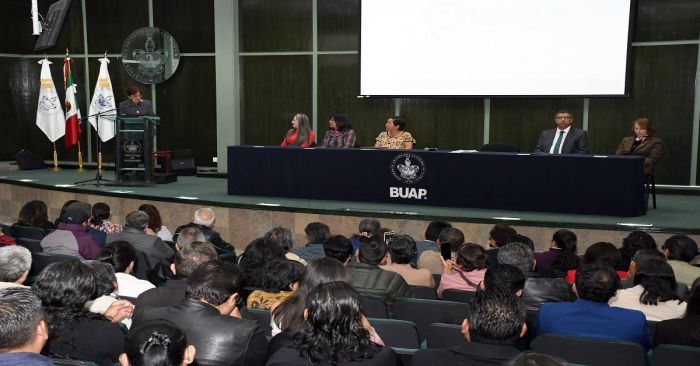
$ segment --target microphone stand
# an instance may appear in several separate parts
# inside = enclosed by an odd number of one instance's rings
[[[109,110],[104,111],[88,116],[82,118],[78,121],[82,122],[92,117],[97,117],[96,122],[97,141],[98,161],[96,175],[94,179],[90,179],[76,182],[73,184],[84,184],[90,182],[95,182],[95,186],[99,187],[102,181],[109,182],[113,180],[104,179],[102,176],[102,143],[100,135],[100,117],[107,113],[112,112],[117,112],[119,108],[114,108]],[[114,116],[116,117],[116,113]]]

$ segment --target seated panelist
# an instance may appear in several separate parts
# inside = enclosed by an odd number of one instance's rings
[[[404,131],[405,126],[405,122],[401,117],[396,116],[387,119],[387,121],[385,125],[386,131],[380,133],[376,139],[375,148],[404,149],[412,149],[416,141],[409,132]]]
[[[617,149],[615,154],[620,155],[633,155],[644,156],[644,169],[645,175],[649,175],[653,174],[655,165],[661,154],[663,141],[654,135],[654,130],[649,119],[644,116],[635,120],[633,124],[633,129],[634,135],[623,138]]]
[[[351,148],[355,147],[356,139],[356,135],[348,121],[347,116],[339,114],[338,115],[334,115],[329,118],[329,128],[326,132],[321,143],[321,147],[326,148]]]
[[[289,146],[294,146],[304,148],[315,146],[315,136],[313,131],[312,131],[308,116],[300,113],[294,116],[291,122],[292,123],[292,127],[286,134],[280,146],[284,147]]]
[[[543,131],[540,136],[535,151],[536,153],[553,154],[588,154],[587,133],[583,130],[572,126],[574,121],[572,113],[568,111],[562,110],[557,112],[554,120],[556,128]]]

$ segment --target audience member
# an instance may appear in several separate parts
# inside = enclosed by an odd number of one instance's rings
[[[59,215],[54,221],[54,227],[58,226],[58,225],[61,221],[61,216],[62,218],[64,214],[68,207],[75,203],[80,202],[77,200],[67,200],[63,205],[60,211]],[[88,211],[88,215],[89,217],[89,213]]]
[[[196,353],[196,348],[188,343],[185,333],[171,322],[164,320],[154,320],[145,322],[130,331],[125,344],[125,352],[119,356],[119,361],[122,366],[183,366],[193,363]]]
[[[462,325],[462,331],[467,341],[453,348],[420,350],[413,355],[413,365],[417,366],[466,365],[496,365],[504,364],[518,356],[520,352],[515,346],[516,341],[525,334],[527,327],[525,323],[526,317],[525,307],[519,299],[512,294],[496,291],[478,291],[467,307],[467,316]]]
[[[511,238],[517,234],[516,230],[509,225],[505,224],[495,224],[492,228],[489,233],[488,247],[487,254],[488,255],[489,265],[493,264],[498,263],[498,252],[501,247],[506,245],[510,242]]]
[[[443,260],[443,271],[437,291],[438,297],[441,298],[444,290],[453,289],[464,291],[476,291],[483,280],[487,270],[487,258],[485,249],[480,245],[472,243],[467,243],[460,246],[456,251],[456,258],[454,263],[452,260]]]
[[[622,262],[621,252],[611,243],[607,242],[598,242],[588,247],[584,255],[583,262],[587,264],[595,263],[599,263],[603,265],[608,266],[616,270],[616,272],[621,280],[625,280],[627,277],[627,269]],[[575,280],[576,269],[567,271],[566,281],[573,284]]]
[[[259,238],[254,240],[248,245],[243,253],[240,257],[239,264],[245,275],[246,280],[245,287],[263,288],[262,282],[264,274],[264,267],[267,262],[277,259],[285,259],[284,253],[281,247],[274,242],[263,238]]]
[[[641,231],[632,231],[627,237],[623,239],[622,245],[619,250],[621,257],[621,261],[620,268],[626,271],[628,268],[632,258],[637,251],[641,249],[658,249],[655,240],[648,233]]]
[[[213,229],[216,219],[216,215],[213,209],[208,207],[197,209],[194,214],[193,222],[181,226],[176,229],[173,240],[177,241],[179,232],[188,227],[195,227],[202,231],[205,237],[205,239],[215,247],[220,255],[223,254],[233,255],[232,261],[236,262],[236,254],[234,246],[222,239],[220,234]]]
[[[182,230],[177,237],[176,244],[176,249],[180,250],[179,249],[195,241],[200,242],[206,242],[206,238],[201,230],[195,227],[189,227]]]
[[[16,243],[12,237],[3,231],[3,230],[0,226],[0,247],[5,246],[12,246],[16,245]]]
[[[98,202],[93,205],[91,210],[92,215],[90,219],[90,226],[95,229],[100,231],[106,234],[109,234],[121,231],[120,225],[116,224],[111,221],[112,213],[110,208],[108,204],[102,202]]]
[[[627,279],[621,281],[621,288],[624,289],[630,288],[635,286],[634,280],[637,269],[637,264],[647,260],[656,259],[666,261],[666,257],[657,249],[641,249],[636,252],[631,261],[628,272]],[[684,300],[687,298],[689,291],[688,287],[684,284],[681,283],[676,280],[676,285],[675,292],[680,300]]]
[[[94,269],[96,285],[95,283],[96,290],[92,300],[89,300],[84,307],[93,313],[104,314],[111,305],[118,300],[117,292],[118,286],[117,278],[113,266],[107,263],[102,262],[98,260],[90,260],[83,262]],[[119,322],[127,328],[131,328],[131,317],[129,316]]]
[[[353,248],[352,252],[355,253],[359,248],[361,243],[360,240],[361,237],[369,238],[378,230],[381,228],[381,224],[379,220],[375,218],[365,218],[360,221],[358,230],[358,234],[353,234],[351,238]]]
[[[282,249],[287,259],[297,261],[305,265],[308,263],[305,260],[294,253],[289,251],[294,247],[293,242],[292,233],[289,229],[282,227],[274,227],[265,234],[263,238],[273,241],[279,245]]]
[[[265,365],[266,358],[267,340],[255,321],[242,319],[239,310],[244,278],[243,272],[234,264],[211,261],[198,266],[187,279],[186,299],[178,305],[157,308],[151,307],[137,308],[134,318],[135,327],[148,320],[163,319],[171,321],[186,333],[188,341],[196,347],[195,361],[200,365]]]
[[[569,230],[563,229],[559,229],[553,235],[549,251],[545,252],[534,253],[535,260],[538,268],[548,268],[554,271],[558,277],[564,277],[567,271],[578,268],[580,260],[577,254],[577,237],[575,233]]]
[[[612,306],[642,311],[646,317],[647,321],[658,321],[682,317],[686,310],[686,303],[681,301],[676,293],[676,282],[673,270],[670,265],[661,259],[647,259],[636,263],[634,282],[635,286],[631,288],[618,290],[615,296],[609,300],[609,305]]]
[[[272,355],[267,364],[268,366],[285,365],[394,365],[397,363],[395,352],[389,347],[382,348],[373,343],[363,321],[367,321],[360,311],[360,294],[346,282],[340,281],[321,284],[313,289],[307,296],[304,316],[307,324],[290,347],[281,347]]]
[[[677,281],[688,286],[692,285],[695,280],[700,277],[700,267],[691,266],[690,262],[694,259],[697,254],[698,248],[697,243],[692,239],[685,235],[673,235],[664,241],[663,252],[668,260],[668,264],[672,267]]]
[[[143,252],[148,256],[152,269],[156,269],[165,263],[171,263],[174,252],[162,239],[157,236],[147,234],[146,232],[149,222],[149,217],[144,211],[133,211],[126,215],[124,229],[120,232],[107,235],[107,244],[118,241],[126,241],[132,244],[136,250]]]
[[[421,240],[416,242],[417,251],[416,258],[420,258],[420,257],[424,251],[428,251],[439,252],[440,250],[437,243],[440,235],[443,230],[447,228],[451,228],[453,226],[449,223],[444,221],[431,221],[428,225],[424,233],[425,240]]]
[[[317,222],[311,222],[305,228],[305,232],[308,242],[304,247],[298,247],[290,250],[295,254],[304,259],[307,263],[314,259],[324,256],[323,243],[331,236],[329,227],[323,223]]]
[[[48,220],[48,209],[46,203],[40,200],[34,200],[25,204],[19,211],[18,220],[14,225],[34,227],[41,228],[47,230],[52,230],[56,228],[56,225]]]
[[[117,294],[120,296],[135,298],[144,292],[155,287],[151,282],[139,279],[132,275],[137,259],[136,254],[136,250],[133,245],[126,241],[115,241],[106,245],[100,253],[98,260],[113,266],[116,276],[118,285]]]
[[[22,284],[26,281],[32,262],[32,258],[31,253],[28,249],[21,246],[10,246],[6,247],[0,247],[0,289],[11,287],[24,287]]]
[[[517,267],[511,265],[498,263],[487,268],[481,288],[487,290],[491,291],[495,290],[513,294],[518,297],[522,296],[523,290],[526,280],[526,278],[523,274]]]
[[[93,298],[96,291],[96,280],[94,270],[80,261],[53,262],[42,271],[32,288],[42,302],[49,328],[49,339],[44,351],[49,356],[59,358],[68,358],[94,362],[100,365],[111,366],[116,362],[124,347],[125,334],[116,323],[132,314],[132,305],[124,300],[113,302],[103,316],[89,312],[85,307],[86,303]]]
[[[441,231],[437,239],[436,247],[440,247],[442,244],[449,245],[452,255],[452,260],[454,260],[456,251],[464,242],[464,235],[462,231],[456,228],[448,227]],[[424,268],[429,270],[433,274],[443,274],[442,258],[439,248],[437,251],[429,250],[424,251],[420,256],[417,263],[418,268]]]
[[[179,246],[180,248],[175,254],[174,262],[169,266],[176,279],[168,279],[162,286],[148,290],[140,294],[134,302],[135,307],[160,307],[164,306],[177,305],[185,299],[186,281],[193,271],[201,264],[210,261],[216,260],[218,255],[215,248],[209,242],[196,241]],[[195,228],[189,228],[182,231],[180,238],[183,238],[183,234],[189,230],[199,230]]]
[[[681,319],[672,319],[659,322],[656,326],[653,338],[654,346],[661,344],[673,344],[700,347],[700,277],[693,282],[687,302],[686,312]]]
[[[334,235],[327,239],[323,244],[323,248],[325,256],[336,259],[345,265],[351,260],[353,252],[353,248],[351,240],[341,235]]]
[[[44,252],[51,253],[78,256],[84,259],[95,259],[100,250],[100,247],[93,237],[87,233],[88,221],[89,216],[82,209],[76,208],[69,208],[62,214],[61,220],[56,231],[50,233],[41,240],[40,245]]]
[[[416,269],[411,266],[411,262],[415,260],[416,250],[416,243],[409,235],[397,235],[389,243],[388,250],[390,259],[390,263],[378,266],[382,269],[397,273],[403,277],[406,282],[410,285],[416,286],[435,287],[435,282],[431,273],[426,269]]]
[[[611,267],[598,263],[584,263],[577,270],[574,289],[579,299],[572,303],[566,302],[544,304],[540,309],[537,320],[537,334],[549,333],[581,337],[628,341],[638,343],[648,350],[650,346],[649,332],[644,314],[639,311],[608,306],[608,302],[614,295],[620,283],[619,277]]]
[[[358,258],[359,262],[350,262],[347,267],[351,277],[351,283],[355,289],[364,296],[378,298],[390,305],[398,298],[405,297],[413,297],[413,291],[401,275],[393,272],[382,269],[379,266],[387,255],[387,250],[385,245],[375,234],[375,239],[370,243],[363,243],[359,249]]]
[[[0,290],[0,365],[9,366],[29,365],[36,366],[49,366],[54,364],[50,359],[40,354],[49,337],[48,329],[41,301],[31,290],[24,288],[8,288]]]
[[[287,298],[292,295],[293,291],[297,289],[304,270],[304,265],[296,261],[285,259],[275,259],[265,263],[264,267],[262,283],[262,288],[254,291],[247,296],[247,308],[271,309],[273,304],[283,301]]]
[[[148,229],[149,229],[164,241],[171,242],[173,241],[173,236],[169,229],[162,223],[162,219],[160,215],[159,210],[154,205],[150,204],[143,204],[138,207],[138,210],[145,212],[149,217]]]

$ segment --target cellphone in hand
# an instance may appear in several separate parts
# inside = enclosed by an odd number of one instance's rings
[[[391,240],[395,237],[395,232],[393,231],[388,231],[383,234],[384,243],[388,245]]]
[[[440,249],[441,255],[444,260],[450,260],[452,256],[451,251],[451,247],[449,242],[445,242],[447,243],[441,243],[440,245]]]

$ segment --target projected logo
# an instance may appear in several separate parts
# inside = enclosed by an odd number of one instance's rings
[[[130,34],[125,41],[122,48],[122,64],[129,75],[137,81],[147,84],[156,84],[164,81],[171,77],[176,70],[179,63],[180,51],[177,43],[173,37],[167,32],[159,28],[153,27],[145,27],[137,30]]]
[[[421,157],[412,153],[405,153],[398,155],[392,160],[390,168],[391,172],[395,179],[405,184],[413,184],[419,182],[424,178],[426,170],[426,166]]]

